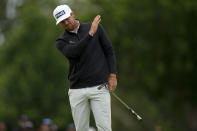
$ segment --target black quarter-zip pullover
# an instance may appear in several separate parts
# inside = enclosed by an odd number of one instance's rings
[[[70,64],[68,78],[70,81],[70,88],[73,89],[83,88],[90,87],[101,84],[105,83],[108,81],[108,77],[109,73],[113,73],[116,74],[116,61],[113,49],[111,43],[102,26],[99,24],[97,31],[93,36],[89,35],[89,31],[91,26],[91,23],[80,23],[80,26],[77,34],[66,31],[56,40],[56,46],[59,50],[69,61],[69,66]]]

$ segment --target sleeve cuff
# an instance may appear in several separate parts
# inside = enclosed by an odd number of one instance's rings
[[[89,33],[89,34],[92,38],[94,35]]]

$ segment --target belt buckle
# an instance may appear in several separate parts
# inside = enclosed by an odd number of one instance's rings
[[[100,90],[104,87],[105,88],[107,88],[107,83],[103,83],[105,84],[102,84],[96,89]]]

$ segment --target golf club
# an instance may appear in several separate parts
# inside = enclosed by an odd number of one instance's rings
[[[136,120],[142,121],[142,117],[141,117],[130,107],[122,100],[114,93],[110,93],[123,105],[125,106],[123,107],[125,107],[138,119]]]
[[[136,120],[142,121],[142,117],[140,116],[130,107],[121,99],[120,100],[120,96],[119,98],[113,91],[111,94],[125,107],[138,119]],[[102,85],[98,87],[98,91],[99,90],[104,87],[104,88],[108,88],[107,83],[103,84]]]

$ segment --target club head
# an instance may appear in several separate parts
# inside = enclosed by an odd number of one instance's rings
[[[137,119],[140,121],[142,121],[142,118],[138,115],[137,114]]]
[[[142,117],[139,116],[134,110],[130,108],[129,111],[138,119],[136,120],[142,121]]]

